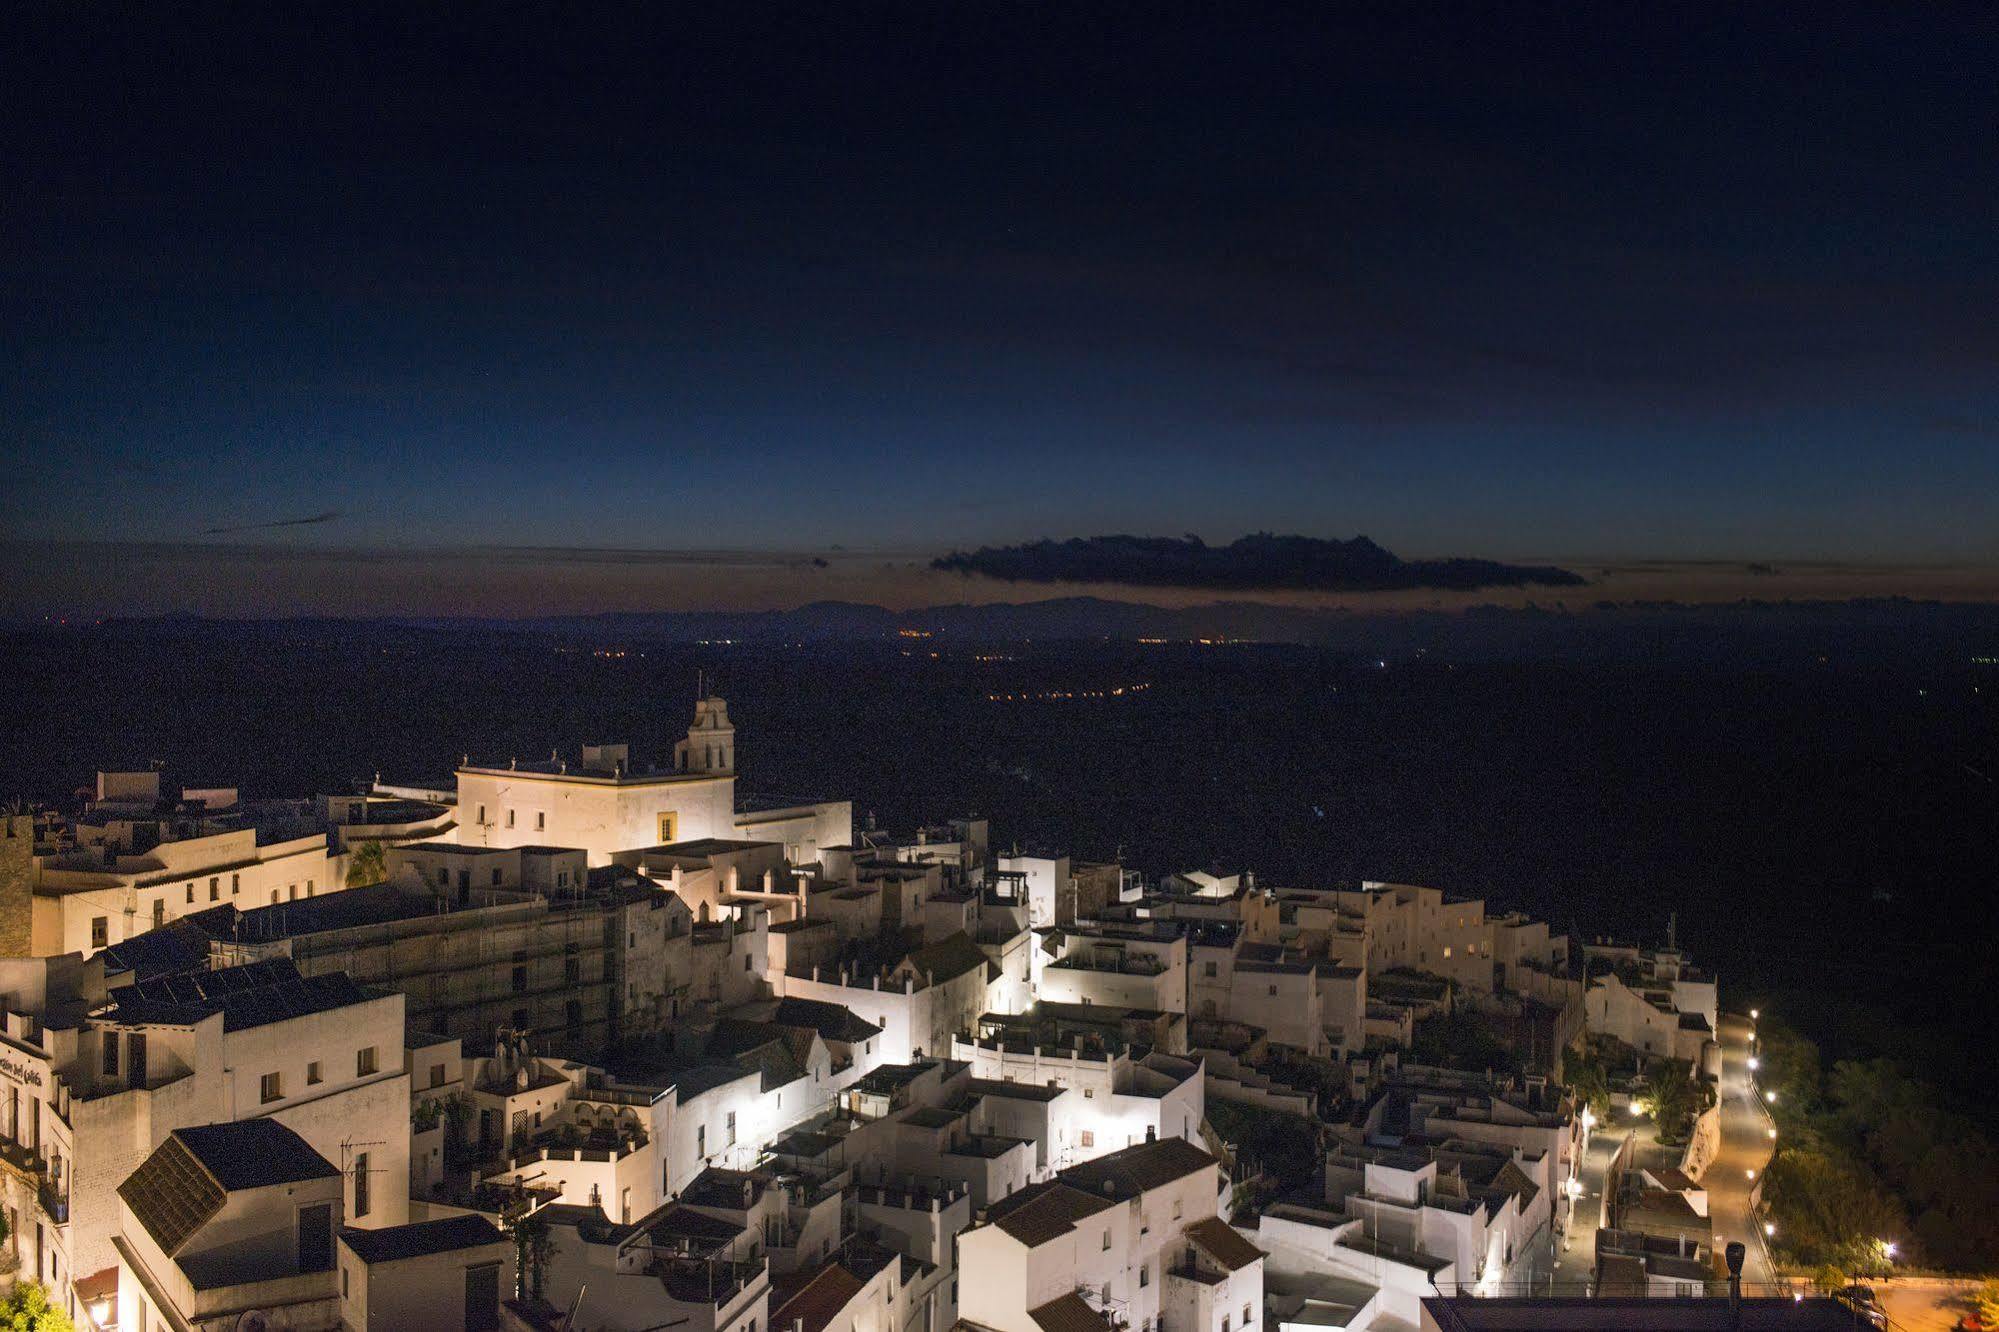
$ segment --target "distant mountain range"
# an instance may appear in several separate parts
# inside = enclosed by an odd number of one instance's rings
[[[824,601],[778,612],[668,611],[502,619],[470,618],[297,619],[262,621],[167,619],[114,620],[79,631],[152,636],[197,633],[250,638],[278,634],[344,639],[378,634],[544,636],[593,645],[997,643],[1042,642],[1240,641],[1303,645],[1378,659],[1631,661],[1678,666],[1941,664],[1988,666],[1999,659],[1999,605],[1918,601],[1890,598],[1840,601],[1742,601],[1724,604],[1608,603],[1556,608],[1482,606],[1462,611],[1361,612],[1224,601],[1176,609],[1085,596],[1013,604],[956,604],[898,611],[871,604]]]

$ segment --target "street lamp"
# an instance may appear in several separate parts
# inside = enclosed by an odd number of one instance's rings
[[[1766,1102],[1773,1104],[1777,1101],[1777,1092],[1774,1090],[1769,1090],[1764,1093]]]
[[[1778,1135],[1778,1130],[1774,1127],[1772,1127],[1767,1130],[1767,1135],[1769,1139],[1774,1141]]]
[[[1750,1015],[1753,1021],[1756,1020],[1760,1020],[1760,1009],[1756,1008],[1752,1008],[1750,1011]]]
[[[1758,1058],[1754,1056],[1750,1056],[1747,1060],[1747,1066],[1750,1071],[1756,1071],[1760,1066],[1760,1062]]]
[[[1745,1170],[1745,1173],[1748,1179],[1753,1181],[1756,1177],[1756,1170],[1752,1168]]]
[[[1581,1119],[1586,1130],[1594,1127],[1598,1121],[1593,1111],[1585,1107],[1582,1113]]]
[[[1763,1228],[1766,1236],[1773,1236],[1776,1232],[1776,1223],[1765,1221]]]
[[[1897,1256],[1897,1245],[1893,1242],[1882,1239],[1879,1243],[1884,1257],[1892,1261]]]

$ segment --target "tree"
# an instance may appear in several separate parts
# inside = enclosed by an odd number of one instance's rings
[[[1861,1164],[1831,1151],[1786,1146],[1771,1163],[1765,1175],[1765,1197],[1776,1220],[1783,1247],[1807,1263],[1836,1263],[1851,1272],[1871,1270],[1880,1263],[1880,1238],[1907,1234],[1907,1227],[1896,1201]]]
[[[1594,1112],[1601,1121],[1609,1113],[1611,1098],[1608,1076],[1602,1064],[1595,1057],[1579,1055],[1567,1062],[1568,1088],[1579,1104]]]
[[[1647,1076],[1644,1096],[1650,1103],[1661,1142],[1678,1141],[1686,1122],[1695,1111],[1697,1092],[1691,1080],[1691,1066],[1687,1061],[1663,1060],[1656,1064]]]
[[[1999,1328],[1999,1278],[1992,1278],[1983,1282],[1978,1289],[1974,1299],[1980,1321],[1985,1327]]]
[[[384,844],[379,840],[372,839],[358,842],[351,850],[345,885],[350,888],[370,886],[381,883],[386,879],[386,869]]]
[[[74,1323],[62,1309],[50,1303],[45,1288],[35,1282],[17,1282],[0,1302],[0,1328],[10,1332],[75,1332]]]

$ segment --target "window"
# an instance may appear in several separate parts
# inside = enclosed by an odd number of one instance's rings
[[[287,894],[288,900],[297,900],[298,896],[298,887],[297,883],[292,883],[287,885]]]
[[[1111,1247],[1111,1234],[1109,1228],[1103,1230],[1101,1237],[1101,1249],[1104,1251],[1109,1251]]]
[[[697,1157],[705,1158],[707,1154],[706,1149],[706,1125],[697,1126]]]
[[[446,1082],[446,1066],[441,1063],[431,1065],[429,1084],[432,1088],[441,1087]]]
[[[565,1006],[565,1019],[567,1027],[574,1028],[581,1025],[583,1021],[583,1008],[581,1002],[576,1000],[569,1000]]]
[[[437,881],[440,886],[449,886],[449,869],[442,867],[437,872]]]
[[[1173,1220],[1177,1221],[1182,1219],[1184,1207],[1182,1200],[1176,1199],[1173,1204],[1172,1215]]]
[[[192,905],[194,901],[194,888],[192,883],[188,883],[185,890],[186,898],[185,896],[186,904]]]
[[[309,898],[314,895],[315,887],[315,881],[309,878],[306,882],[306,894]]]
[[[1084,1095],[1085,1099],[1094,1099],[1094,1088],[1084,1088]]]
[[[746,972],[750,971],[752,967],[752,958],[747,955],[743,958],[744,968]]]
[[[1145,1265],[1140,1266],[1138,1284],[1141,1289],[1149,1287],[1149,1266]]]
[[[505,826],[510,829],[515,826],[515,811],[509,808],[504,811]]]
[[[1447,945],[1443,949],[1443,957],[1446,959],[1450,959],[1453,955],[1453,948]]]
[[[113,1031],[104,1032],[102,1063],[102,1072],[108,1076],[115,1076],[118,1071],[118,1034]]]
[[[357,1077],[363,1077],[375,1074],[378,1070],[377,1047],[370,1046],[357,1051],[356,1062]]]
[[[524,965],[517,965],[512,968],[512,987],[515,992],[524,992],[528,987],[528,968]]]
[[[1221,1322],[1220,1332],[1230,1332],[1231,1324],[1231,1320],[1229,1315],[1224,1312]]]
[[[152,918],[153,928],[161,928],[165,922],[165,907],[163,898],[156,898],[152,904]]]
[[[1206,977],[1216,977],[1218,974],[1218,964],[1213,961],[1209,961],[1204,964],[1204,973]]]
[[[1242,1312],[1242,1322],[1245,1327],[1250,1326],[1253,1320],[1252,1315],[1252,1307],[1248,1304],[1244,1304]]]
[[[1273,984],[1268,987],[1268,995],[1274,997],[1278,994],[1278,987]]]
[[[535,817],[535,825],[536,831],[541,831],[545,829],[545,811],[537,811]]]
[[[271,892],[271,900],[272,904],[277,904],[280,900],[280,891],[274,887]]]
[[[512,1018],[512,1025],[517,1031],[524,1032],[530,1030],[530,1011],[525,1008],[518,1008],[513,1011]]]
[[[658,836],[660,844],[670,844],[676,840],[677,819],[674,812],[660,812],[657,817]]]
[[[211,902],[219,901],[219,892],[220,884],[219,877],[211,877],[208,887],[208,900]]]
[[[1080,1132],[1080,1145],[1085,1148],[1094,1148],[1094,1131],[1085,1129]]]
[[[580,960],[576,958],[565,959],[564,968],[565,982],[570,985],[577,985],[580,981]]]
[[[737,1141],[737,1112],[729,1111],[726,1116],[725,1133],[725,1146],[734,1146]]]
[[[351,1297],[350,1280],[350,1271],[343,1266],[341,1270],[341,1294],[343,1300]]]
[[[283,1099],[282,1084],[282,1075],[278,1073],[266,1073],[261,1077],[261,1100],[265,1105]]]
[[[477,816],[476,823],[482,827],[488,824],[486,807],[482,804],[477,806]]]
[[[91,919],[91,947],[96,948],[103,948],[108,946],[108,917],[98,916]]]
[[[354,1159],[354,1197],[353,1214],[356,1218],[368,1216],[370,1208],[369,1154],[367,1152],[359,1152]]]
[[[502,871],[498,868],[494,868],[490,874],[490,885],[496,887],[501,885],[502,879]]]
[[[236,895],[240,893],[240,874],[231,874],[231,889],[232,895]]]
[[[127,1076],[128,1084],[134,1087],[144,1086],[147,1080],[147,1037],[143,1032],[133,1032],[127,1038]]]
[[[323,1079],[322,1066],[319,1061],[312,1061],[307,1064],[306,1075],[306,1084],[309,1086],[322,1084]]]

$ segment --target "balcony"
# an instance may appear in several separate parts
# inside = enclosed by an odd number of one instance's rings
[[[20,1174],[39,1180],[47,1172],[47,1163],[38,1151],[10,1139],[0,1138],[0,1163]]]
[[[1127,955],[1120,952],[1102,952],[1094,954],[1079,954],[1057,960],[1048,964],[1053,969],[1078,970],[1151,977],[1162,975],[1168,971],[1167,963],[1152,955]]]
[[[66,1193],[58,1192],[51,1182],[45,1179],[38,1184],[37,1193],[38,1204],[42,1212],[57,1226],[67,1225],[69,1220],[69,1199]]]

